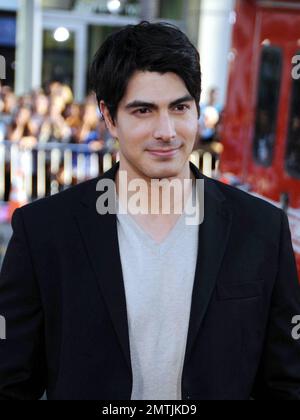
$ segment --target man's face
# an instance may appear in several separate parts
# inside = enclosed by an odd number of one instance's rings
[[[130,80],[125,95],[119,105],[115,124],[107,123],[111,134],[119,139],[120,149],[120,160],[123,168],[145,177],[159,179],[173,177],[179,177],[188,163],[189,157],[193,149],[198,129],[198,115],[195,100],[189,93],[182,79],[174,73],[167,73],[163,75],[155,72],[145,72],[137,71]],[[107,120],[108,112],[102,103],[101,108]],[[161,153],[170,149],[174,150],[167,153]]]

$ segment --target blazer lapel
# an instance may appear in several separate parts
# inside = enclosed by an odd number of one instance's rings
[[[222,260],[226,250],[232,223],[232,213],[223,195],[213,180],[201,174],[199,170],[191,163],[191,167],[197,179],[204,179],[204,188],[205,192],[204,199],[204,218],[203,222],[199,227],[199,241],[197,261],[193,291],[186,350],[185,359],[185,363],[187,363],[191,355],[194,343],[202,323],[215,287]]]
[[[122,273],[121,260],[119,251],[117,229],[117,222],[116,215],[112,214],[98,215],[96,208],[96,202],[101,193],[96,191],[97,182],[101,179],[109,179],[114,180],[119,166],[119,163],[110,170],[90,184],[88,189],[85,195],[82,199],[78,210],[75,215],[84,243],[90,263],[96,276],[101,293],[104,299],[128,366],[131,372],[131,367],[128,324],[126,302],[125,291]]]

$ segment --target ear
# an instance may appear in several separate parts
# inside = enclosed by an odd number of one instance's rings
[[[118,136],[117,128],[116,127],[112,119],[108,108],[103,100],[101,100],[99,105],[100,107],[101,114],[103,115],[107,128],[112,136],[112,137],[117,138]]]

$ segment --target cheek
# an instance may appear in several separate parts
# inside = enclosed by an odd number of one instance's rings
[[[183,137],[187,141],[191,141],[191,142],[195,140],[196,135],[198,131],[198,121],[194,119],[189,119],[191,120],[185,121],[179,125],[177,130],[177,134]]]
[[[150,123],[145,122],[141,123],[128,119],[128,120],[122,129],[121,136],[125,141],[125,147],[127,148],[131,147],[132,148],[142,148],[145,142],[150,141],[152,132]]]

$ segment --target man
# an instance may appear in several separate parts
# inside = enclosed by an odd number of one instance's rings
[[[120,162],[100,178],[86,182],[55,196],[38,201],[16,211],[12,222],[14,233],[6,254],[0,280],[0,313],[6,320],[6,340],[0,341],[0,395],[2,399],[38,399],[46,389],[48,399],[94,400],[167,399],[171,400],[236,399],[300,399],[300,343],[292,333],[294,316],[300,314],[300,293],[287,218],[282,211],[245,193],[203,176],[188,160],[197,132],[201,78],[198,52],[182,32],[171,25],[142,23],[136,26],[129,26],[108,38],[96,55],[91,74],[101,111],[111,134],[120,141]],[[189,207],[177,213],[175,207],[181,200],[190,205],[197,181],[204,181],[204,223],[188,225],[183,217]],[[161,190],[148,188],[155,181],[178,181],[184,187],[176,193],[167,215],[160,204],[158,213],[151,212],[148,198],[156,194],[161,198]],[[115,212],[103,213],[103,198],[108,190],[102,188],[107,181],[115,185]],[[125,191],[131,181],[139,181],[143,187],[140,196],[143,212],[132,211],[133,190]],[[127,206],[128,213],[120,211]]]

